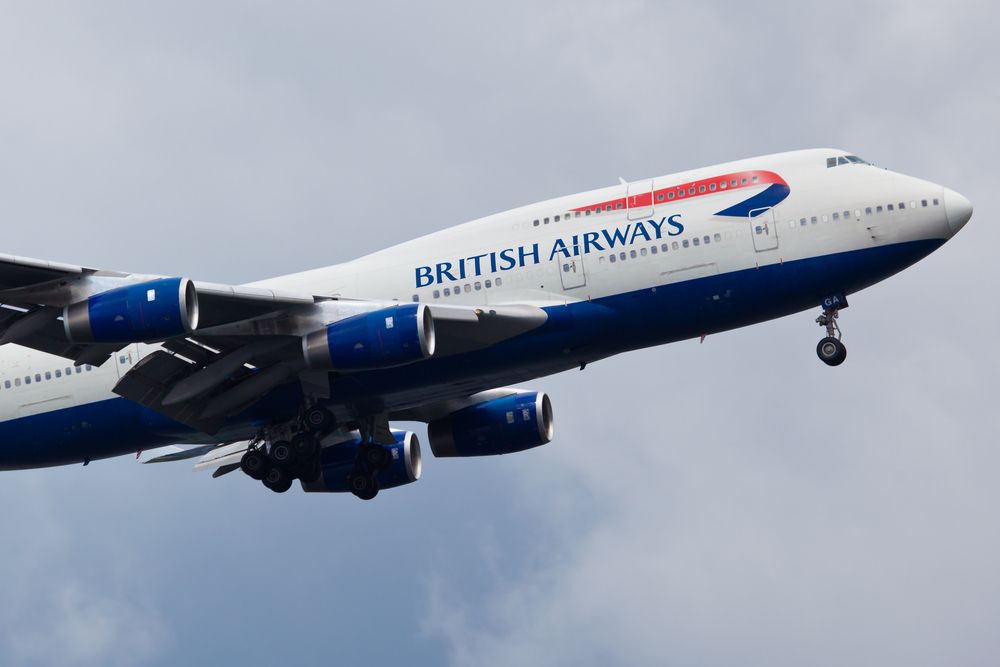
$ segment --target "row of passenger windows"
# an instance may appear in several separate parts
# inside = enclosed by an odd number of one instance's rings
[[[880,214],[884,212],[892,212],[899,210],[922,208],[940,205],[940,201],[937,197],[930,200],[922,199],[919,203],[914,200],[908,203],[904,201],[882,205],[864,207],[864,215]],[[850,209],[842,211],[836,211],[829,215],[821,215],[822,222],[827,222],[831,219],[837,221],[841,219],[848,220],[852,217]],[[802,217],[798,220],[798,226],[805,226],[810,223],[815,224],[820,221],[820,217],[816,216]],[[789,227],[793,229],[796,225],[796,220],[789,220]],[[856,217],[861,217],[861,209],[855,209]]]
[[[752,176],[729,180],[723,179],[709,183],[703,183],[696,186],[681,187],[664,192],[656,192],[656,201],[661,202],[668,200],[680,199],[688,196],[721,190],[758,183],[760,178],[757,174]],[[559,222],[578,217],[624,209],[624,201],[617,201],[613,203],[608,203],[579,211],[580,210],[532,220],[532,226],[548,225],[552,222]]]
[[[39,383],[45,380],[50,380],[64,377],[71,377],[74,373],[74,367],[66,367],[65,370],[61,369],[57,369],[54,371],[47,371],[43,373],[36,373],[33,375],[27,375],[23,377],[23,384],[29,385],[33,382]],[[22,378],[19,377],[12,380],[8,379],[3,382],[3,387],[6,389],[22,386]],[[93,370],[93,366],[88,364],[86,366],[75,366],[75,373],[79,374],[85,371],[89,372]]]
[[[665,253],[670,249],[676,251],[682,248],[697,247],[703,244],[708,245],[714,241],[721,242],[723,236],[719,233],[715,233],[714,236],[706,235],[669,243],[654,244],[650,246],[630,250],[627,254],[624,250],[617,253],[612,252],[606,256],[604,255],[599,256],[599,263],[603,263],[606,257],[611,264],[620,261],[624,261],[628,258],[635,258],[649,254],[654,255]],[[563,271],[568,272],[571,264],[563,263]]]
[[[441,290],[435,289],[432,294],[433,299],[441,298],[443,292],[443,297],[456,296],[462,295],[463,289],[465,293],[470,293],[473,291],[480,291],[483,289],[489,289],[503,286],[502,277],[497,277],[493,279],[486,279],[483,281],[476,281],[462,285],[458,285],[453,288],[447,286]],[[412,297],[412,301],[419,302],[419,295],[415,293]]]

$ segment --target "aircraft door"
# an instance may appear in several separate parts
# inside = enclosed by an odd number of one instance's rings
[[[749,213],[750,230],[756,252],[773,250],[778,248],[777,226],[773,207],[752,209]]]
[[[571,251],[575,255],[567,258],[563,257],[558,260],[558,264],[563,290],[569,290],[586,286],[586,276],[583,258],[583,254],[576,254],[580,252],[579,246],[573,246]]]
[[[114,361],[118,377],[122,377],[139,361],[138,352],[138,344],[133,344],[121,349],[113,354]]]
[[[653,214],[652,180],[645,180],[627,184],[626,198],[627,216],[629,220],[635,220],[647,218]]]

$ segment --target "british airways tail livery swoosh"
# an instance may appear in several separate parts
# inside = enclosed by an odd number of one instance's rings
[[[175,450],[146,462],[197,459],[195,467],[220,475],[239,470],[280,493],[298,479],[306,492],[350,492],[362,499],[420,478],[422,450],[417,435],[390,427],[396,419],[426,422],[431,452],[442,458],[512,453],[547,443],[553,438],[553,409],[548,395],[510,386],[638,348],[711,334],[817,307],[823,333],[816,354],[832,367],[847,359],[838,321],[849,296],[898,272],[936,250],[972,217],[971,202],[949,188],[875,167],[841,150],[817,149],[764,156],[552,199],[446,229],[343,264],[243,285],[222,285],[178,277],[131,274],[11,256],[0,258],[0,469],[16,469],[78,463],[183,443],[197,447]]]

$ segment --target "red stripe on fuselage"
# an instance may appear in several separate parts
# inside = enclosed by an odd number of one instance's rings
[[[775,171],[752,170],[721,175],[709,178],[681,183],[652,191],[619,198],[570,209],[572,211],[604,212],[628,208],[641,208],[658,204],[669,203],[763,185],[779,184],[788,185]]]

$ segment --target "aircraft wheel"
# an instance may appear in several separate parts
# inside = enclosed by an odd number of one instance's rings
[[[376,477],[359,471],[354,471],[348,477],[348,484],[351,491],[355,496],[363,500],[371,500],[379,493],[379,486]]]
[[[263,483],[265,487],[277,493],[283,493],[287,491],[291,488],[293,481],[292,476],[281,467],[272,467],[263,478]]]
[[[331,412],[322,406],[314,405],[307,409],[303,416],[303,423],[306,429],[312,432],[317,433],[324,434],[332,430],[335,422],[335,418]]]
[[[319,452],[319,443],[316,436],[311,433],[300,433],[293,437],[291,441],[291,448],[295,459],[301,461],[308,461],[316,457]]]
[[[363,461],[370,470],[377,471],[383,470],[389,466],[391,462],[391,455],[388,449],[379,445],[369,443],[362,446],[360,455]]]
[[[250,477],[256,480],[262,480],[268,471],[269,463],[265,455],[260,451],[256,449],[250,449],[242,456],[240,464],[241,470]]]
[[[825,337],[817,344],[817,355],[823,362],[830,366],[837,366],[841,364],[845,361],[847,354],[846,346],[838,339],[833,337]]]
[[[270,456],[273,462],[278,466],[287,466],[295,459],[295,452],[291,444],[287,441],[282,440],[276,442],[271,445]]]

